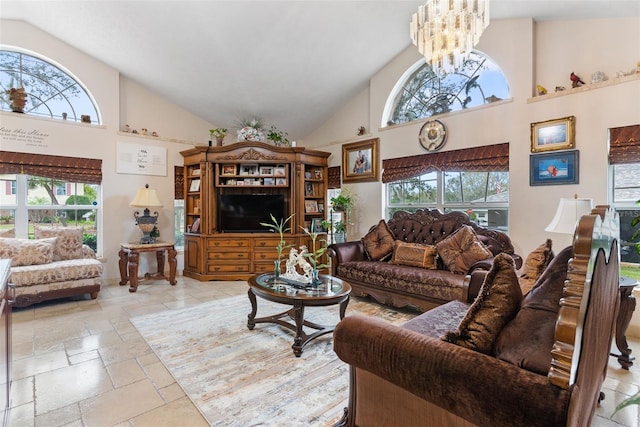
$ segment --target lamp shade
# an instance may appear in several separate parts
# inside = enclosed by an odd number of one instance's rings
[[[550,232],[568,234],[573,234],[574,232],[577,221],[584,215],[590,214],[593,207],[593,200],[586,198],[576,198],[571,199],[565,198],[561,198],[557,210],[553,219],[545,229],[545,231]]]
[[[144,188],[138,189],[136,195],[133,200],[130,204],[131,207],[161,207],[163,206],[159,199],[155,189],[150,189],[147,183]]]

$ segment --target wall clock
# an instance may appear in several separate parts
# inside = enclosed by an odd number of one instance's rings
[[[423,148],[429,151],[437,151],[446,143],[446,128],[443,122],[439,120],[428,120],[421,128],[419,132],[419,141]]]

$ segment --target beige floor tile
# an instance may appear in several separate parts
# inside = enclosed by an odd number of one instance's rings
[[[35,376],[35,391],[36,411],[38,415],[69,405],[75,402],[113,390],[111,379],[101,361],[97,359],[64,368],[42,373]]]
[[[111,330],[65,341],[65,349],[69,355],[73,355],[93,350],[96,350],[101,347],[104,347],[120,343],[123,341],[119,334],[112,328]]]
[[[11,406],[15,407],[34,402],[34,379],[31,375],[30,377],[23,378],[18,380],[13,380],[11,388]]]
[[[137,342],[124,342],[102,348],[98,350],[106,366],[126,360],[138,357],[149,353],[152,351],[145,342],[135,341]]]
[[[186,396],[182,388],[177,383],[173,383],[166,387],[160,389],[159,391],[165,402],[171,402],[180,398]]]
[[[10,426],[31,427],[35,427],[35,417],[34,402],[30,402],[16,407],[11,408],[9,416],[10,421],[9,424]]]
[[[174,401],[148,412],[134,418],[133,422],[136,427],[175,427],[188,426],[190,427],[209,426],[209,424],[200,413],[192,404],[186,396],[184,398]]]
[[[108,366],[107,368],[115,388],[119,388],[123,386],[137,382],[146,378],[146,374],[136,359],[130,359]]]
[[[146,366],[160,361],[158,357],[157,357],[155,353],[151,353],[143,356],[137,358],[137,359],[141,366]]]
[[[73,425],[78,425],[82,426],[81,414],[78,402],[73,404],[36,416],[35,421],[36,427],[66,426]]]
[[[84,421],[87,426],[111,426],[117,423],[120,423],[156,408],[160,407],[165,404],[162,398],[153,386],[151,382],[146,379],[102,394],[80,402],[80,406]]]
[[[145,372],[156,388],[160,389],[168,386],[176,382],[173,377],[170,373],[161,362],[156,362],[158,363],[151,364],[144,367]]]
[[[68,362],[66,354],[64,351],[57,351],[49,353],[43,354],[30,357],[14,360],[12,368],[14,379],[19,379],[62,368],[68,366]]]

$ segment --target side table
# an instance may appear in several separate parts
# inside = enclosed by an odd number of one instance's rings
[[[621,276],[619,285],[620,295],[620,302],[618,315],[615,328],[615,342],[620,354],[616,354],[612,353],[611,355],[616,357],[622,368],[627,369],[633,365],[634,356],[631,356],[631,351],[626,339],[626,332],[636,307],[636,299],[632,292],[634,288],[639,283],[634,279]]]
[[[119,268],[121,277],[120,286],[130,283],[129,292],[136,292],[139,281],[153,279],[167,279],[172,286],[176,284],[176,278],[177,262],[176,257],[177,253],[173,242],[156,242],[147,244],[133,243],[122,243],[119,253]],[[157,268],[157,273],[146,273],[142,278],[138,277],[139,254],[145,252],[156,252]],[[169,277],[164,276],[165,252],[166,250],[169,266]]]

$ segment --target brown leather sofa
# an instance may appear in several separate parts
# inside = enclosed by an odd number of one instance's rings
[[[475,426],[589,426],[597,404],[602,397],[600,390],[605,377],[619,300],[618,218],[614,213],[599,207],[590,215],[583,216],[576,229],[573,246],[560,251],[547,267],[517,308],[516,314],[497,334],[491,351],[484,353],[446,341],[442,336],[461,327],[460,319],[467,316],[468,303],[453,301],[422,314],[400,327],[362,316],[348,316],[337,325],[334,335],[334,348],[339,358],[351,366],[349,406],[338,425],[357,426]]]
[[[381,303],[397,307],[411,307],[423,312],[452,300],[472,301],[482,282],[472,281],[471,272],[478,270],[488,270],[491,265],[492,257],[473,264],[468,270],[462,273],[450,271],[438,256],[436,269],[394,264],[385,259],[374,261],[368,255],[363,240],[373,235],[373,241],[383,238],[375,234],[375,229],[382,224],[373,227],[362,240],[329,245],[328,254],[331,259],[331,274],[346,281],[353,287],[352,296],[370,296]],[[518,269],[522,264],[522,259],[515,252],[509,236],[502,232],[482,227],[471,221],[466,213],[460,212],[441,213],[437,208],[432,210],[419,210],[414,213],[399,210],[386,222],[386,226],[393,236],[393,240],[424,245],[437,245],[464,226],[470,226],[480,241],[490,250],[493,256],[503,252],[511,255]]]

